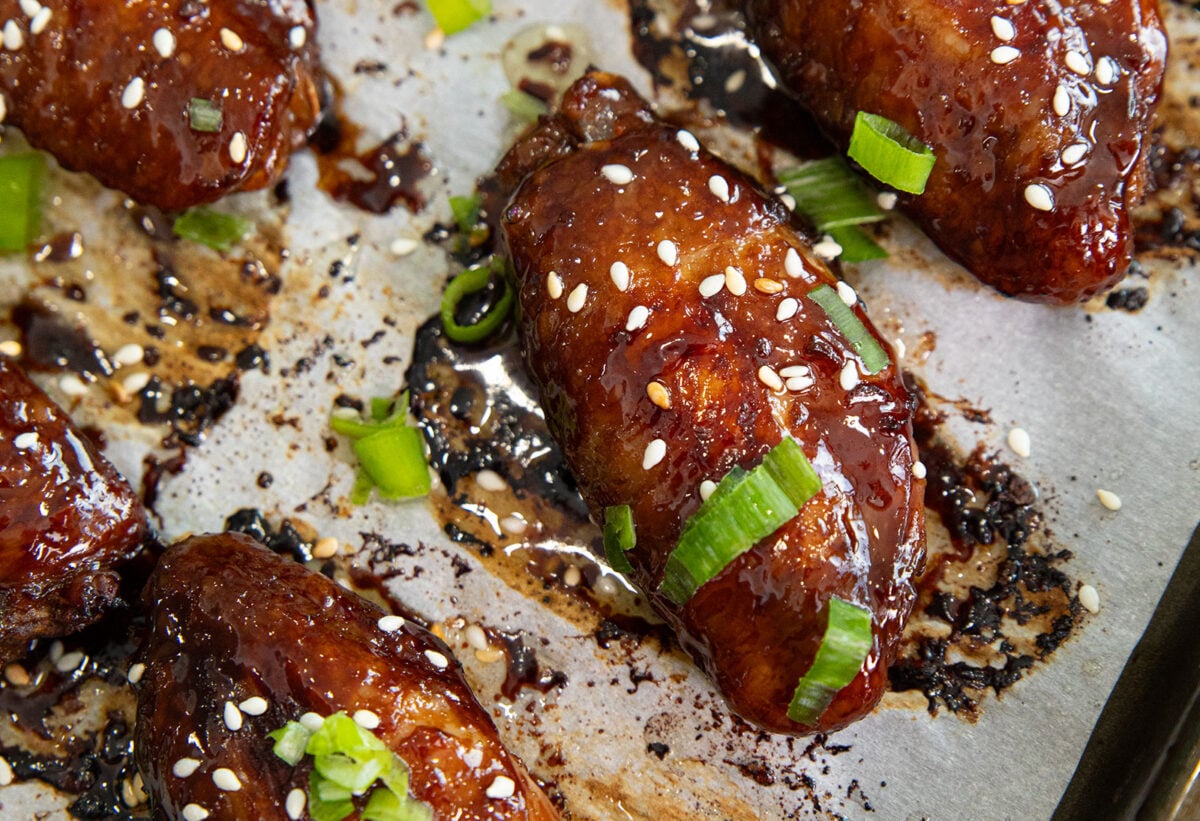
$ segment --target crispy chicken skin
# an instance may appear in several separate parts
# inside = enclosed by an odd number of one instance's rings
[[[118,566],[137,554],[147,530],[145,512],[135,492],[63,412],[12,361],[0,355],[0,664],[23,656],[30,639],[65,635],[95,622],[118,597]]]
[[[1155,0],[1066,0],[1062,3],[941,0],[865,0],[853,3],[813,0],[745,0],[752,31],[786,83],[841,147],[846,148],[858,110],[891,118],[934,149],[937,161],[923,196],[901,196],[901,203],[941,248],[983,281],[1005,294],[1040,302],[1071,303],[1108,288],[1126,272],[1132,253],[1130,209],[1138,204],[1147,178],[1148,126],[1160,93],[1166,53],[1166,39]]]
[[[209,811],[211,819],[286,819],[284,799],[293,788],[307,788],[311,758],[292,768],[275,756],[267,734],[309,711],[324,715],[368,709],[381,719],[376,735],[405,760],[411,772],[410,792],[431,806],[437,819],[555,819],[558,815],[519,762],[501,744],[494,725],[472,695],[450,650],[432,634],[409,621],[391,633],[379,627],[382,610],[323,576],[275,554],[240,533],[191,537],[166,551],[142,597],[153,618],[143,657],[146,667],[138,688],[137,759],[158,818],[178,819],[190,803]],[[270,705],[262,715],[243,715],[243,727],[231,731],[224,718],[226,702],[236,705],[256,695]],[[227,792],[214,785],[213,772],[228,767],[243,787]],[[500,777],[511,779],[516,786],[510,797],[488,798],[485,791]],[[176,762],[186,757],[201,762],[194,773],[182,778],[172,772]]]
[[[20,128],[33,145],[51,152],[67,169],[88,171],[106,185],[145,203],[172,211],[215,200],[232,191],[264,188],[280,175],[292,150],[303,142],[317,120],[315,18],[311,0],[135,0],[68,0],[47,4],[39,15],[28,17],[17,0],[0,0],[5,48],[0,49],[0,91],[7,109],[7,122]],[[220,130],[208,133],[190,128],[189,105],[193,98],[208,100],[222,109]]]
[[[526,177],[502,217],[503,228],[519,282],[521,342],[550,426],[597,521],[608,505],[631,505],[638,543],[629,555],[638,582],[740,715],[759,727],[784,734],[838,728],[870,711],[886,687],[886,666],[913,602],[911,576],[923,558],[923,482],[914,478],[910,398],[893,363],[869,376],[848,341],[808,294],[820,284],[836,287],[838,281],[789,224],[786,210],[745,176],[698,146],[691,135],[658,121],[624,79],[592,72],[567,91],[559,113],[544,120],[511,151],[498,170],[502,181]],[[700,483],[718,480],[733,467],[753,468],[784,436],[795,436],[823,480],[823,489],[787,524],[740,556],[680,608],[656,591],[684,521],[700,506]],[[826,625],[826,602],[834,595],[872,609],[874,644],[862,669],[813,726],[798,725],[785,715],[798,682],[811,665]],[[726,277],[718,293],[702,297],[699,283],[715,275]],[[785,384],[796,366],[808,366],[810,375]],[[653,441],[665,442],[664,456],[655,464]]]

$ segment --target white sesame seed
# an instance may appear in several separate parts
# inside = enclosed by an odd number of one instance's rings
[[[132,777],[124,779],[121,784],[121,798],[126,807],[132,808],[136,807],[145,802],[147,798],[144,788],[144,782],[139,772]]]
[[[212,782],[221,790],[229,792],[235,792],[240,790],[242,786],[240,781],[234,772],[228,768],[218,768],[212,774]]]
[[[1080,162],[1085,156],[1088,150],[1088,145],[1085,143],[1074,143],[1063,150],[1062,155],[1062,162],[1067,165],[1074,165]]]
[[[38,0],[20,0],[19,5],[24,14],[28,17],[32,18],[43,8]]]
[[[631,310],[626,323],[626,330],[631,332],[641,329],[646,325],[649,315],[649,310],[646,306],[638,305]]]
[[[1054,200],[1052,191],[1048,186],[1038,183],[1027,185],[1024,191],[1024,196],[1027,203],[1035,209],[1043,211],[1050,211],[1054,209]]]
[[[610,267],[610,277],[618,290],[623,292],[628,289],[630,282],[630,273],[626,264],[621,261],[615,261]]]
[[[359,709],[353,715],[353,720],[361,727],[368,730],[375,730],[380,726],[381,720],[377,714],[369,710],[363,709]]]
[[[52,15],[52,10],[48,7],[42,7],[30,22],[30,32],[35,35],[39,35],[44,31],[50,20]]]
[[[1020,55],[1020,51],[1014,47],[1008,46],[999,46],[992,50],[990,54],[990,58],[993,63],[999,65],[1005,65],[1017,59]]]
[[[414,252],[419,246],[419,240],[409,237],[396,237],[390,244],[389,248],[392,254],[397,257],[404,257]]]
[[[582,283],[574,288],[567,297],[567,307],[570,312],[575,313],[579,312],[584,306],[588,293],[588,288],[586,284]]]
[[[778,195],[779,199],[790,212],[795,211],[797,205],[795,198],[790,194],[785,192]]]
[[[297,788],[293,788],[287,795],[285,802],[285,811],[288,817],[292,821],[297,821],[303,816],[307,800],[307,796],[303,789]]]
[[[122,382],[122,387],[127,394],[131,395],[139,393],[149,383],[151,376],[149,372],[139,372],[128,375]]]
[[[925,478],[927,474],[927,470],[923,462],[918,460],[913,463],[912,470],[913,477],[919,480]]]
[[[1064,60],[1066,67],[1075,73],[1086,77],[1091,71],[1091,67],[1085,57],[1078,52],[1071,50],[1067,52]]]
[[[670,266],[675,265],[678,259],[678,249],[675,243],[667,238],[658,243],[656,250],[658,257],[666,264]]]
[[[10,765],[5,758],[0,757],[0,786],[6,786],[12,783],[14,779],[14,774]]]
[[[184,806],[181,813],[184,821],[203,821],[209,817],[210,813],[203,807],[194,803],[189,803]]]
[[[462,755],[463,762],[471,769],[478,769],[482,763],[483,759],[483,752],[479,747],[474,747]]]
[[[331,558],[337,554],[340,546],[339,541],[334,537],[327,536],[318,539],[314,544],[312,548],[312,558],[323,559]]]
[[[475,477],[477,485],[483,490],[493,492],[501,492],[507,489],[508,485],[504,478],[494,470],[488,469],[483,469],[478,471]]]
[[[237,164],[243,163],[246,159],[248,151],[248,145],[246,136],[243,132],[239,131],[233,134],[230,140],[228,151],[230,159]]]
[[[165,28],[159,28],[152,34],[152,45],[162,58],[170,58],[174,53],[176,46],[176,39],[173,33]]]
[[[838,295],[844,304],[848,307],[852,307],[857,303],[858,298],[854,288],[844,281],[837,282],[837,291]]]
[[[1089,584],[1083,584],[1078,591],[1078,598],[1080,603],[1085,609],[1094,614],[1100,612],[1100,599],[1099,594],[1095,587]]]
[[[298,720],[301,725],[307,729],[314,732],[322,727],[325,721],[324,717],[314,712],[306,712],[300,716]]]
[[[700,485],[699,492],[702,501],[707,501],[716,490],[717,484],[710,480],[703,480]]]
[[[241,51],[244,47],[244,41],[237,33],[226,27],[222,27],[219,32],[220,39],[224,47],[229,50],[235,52]]]
[[[776,317],[777,321],[788,321],[798,313],[799,303],[795,298],[789,297],[785,297],[780,303],[776,311]]]
[[[32,431],[19,434],[13,440],[13,446],[20,450],[27,450],[36,447],[38,440],[38,434]]]
[[[1022,458],[1028,458],[1031,453],[1031,440],[1027,431],[1020,427],[1016,427],[1009,431],[1007,438],[1007,443],[1011,450],[1017,455]]]
[[[842,246],[831,238],[826,237],[813,246],[813,251],[815,255],[824,260],[832,260],[839,256],[843,251]]]
[[[577,566],[572,565],[567,567],[563,574],[562,579],[563,585],[569,588],[578,586],[582,580],[582,573]]]
[[[562,296],[564,289],[564,284],[562,279],[555,271],[549,271],[546,282],[547,292],[551,299],[557,299]]]
[[[797,250],[793,247],[789,247],[785,255],[784,266],[786,274],[792,278],[801,278],[805,273],[804,265]]]
[[[489,648],[489,644],[485,631],[477,624],[469,624],[465,631],[465,637],[469,646],[478,650],[485,650]]]
[[[449,666],[449,662],[445,655],[433,650],[426,650],[424,654],[426,657],[432,664],[440,669],[445,669]]]
[[[649,443],[645,448],[642,465],[644,470],[650,470],[659,464],[665,457],[667,448],[664,440],[660,438],[656,438]]]
[[[1107,56],[1100,59],[1097,63],[1095,69],[1095,79],[1102,85],[1111,85],[1116,79],[1120,68],[1112,58]]]
[[[773,391],[780,391],[784,388],[784,383],[778,373],[768,366],[764,365],[757,370],[757,377],[761,383]]]
[[[61,641],[56,640],[51,643],[48,653],[48,657],[52,663],[56,663],[63,656],[65,649]]]
[[[725,80],[724,87],[727,94],[734,94],[744,86],[747,76],[745,69],[739,69],[728,75]]]
[[[506,533],[512,535],[519,536],[525,533],[528,528],[528,523],[514,514],[500,519],[499,524],[501,529]]]
[[[235,704],[229,700],[224,703],[223,714],[224,722],[228,729],[235,732],[241,729],[243,725],[243,717],[241,712]]]
[[[697,139],[689,131],[681,130],[676,133],[676,141],[689,152],[698,152],[700,149],[700,145]]]
[[[859,383],[859,373],[855,361],[851,359],[846,361],[840,371],[839,376],[839,383],[843,390],[849,391],[854,389]]]
[[[5,96],[0,92],[0,124],[3,123],[7,116],[7,105]]]
[[[55,669],[62,673],[68,673],[74,671],[79,668],[84,661],[86,657],[83,652],[77,650],[66,653],[55,662]]]
[[[1097,489],[1097,496],[1101,504],[1106,508],[1112,511],[1120,510],[1122,506],[1122,501],[1118,495],[1110,491],[1103,489]]]
[[[1059,116],[1065,116],[1070,112],[1071,106],[1071,98],[1069,93],[1064,85],[1059,84],[1053,96],[1052,104],[1054,112]]]
[[[131,684],[137,684],[141,679],[144,674],[146,668],[145,663],[137,662],[131,665],[127,673],[127,681]]]
[[[134,365],[142,362],[144,355],[144,349],[141,345],[134,343],[129,343],[122,346],[113,354],[112,359],[113,363],[121,367]]]
[[[291,28],[288,33],[288,40],[289,46],[293,49],[300,49],[305,45],[307,38],[307,33],[305,27],[298,25]]]
[[[601,167],[601,174],[609,181],[617,185],[625,185],[633,181],[634,176],[632,170],[627,166],[620,164],[607,164]]]
[[[15,662],[11,662],[4,666],[4,677],[10,684],[20,687],[27,686],[33,682],[27,670],[19,663]]]
[[[727,180],[723,177],[719,175],[712,175],[708,181],[708,187],[711,193],[723,202],[730,202],[730,188]]]
[[[733,295],[738,296],[745,295],[747,288],[747,284],[743,274],[737,267],[729,266],[725,268],[724,277],[724,282],[725,286]]]
[[[1014,24],[1006,18],[996,16],[992,16],[990,21],[992,30],[996,37],[1002,41],[1008,42],[1014,39],[1016,35],[1016,30]]]
[[[893,192],[885,191],[879,192],[876,196],[876,203],[882,210],[889,211],[894,210],[898,201],[898,195]]]
[[[506,799],[514,795],[515,789],[515,783],[511,778],[501,775],[496,777],[492,783],[487,788],[485,793],[488,798],[495,799]]]
[[[256,716],[263,715],[270,706],[267,700],[258,696],[253,696],[244,700],[238,704],[238,709],[247,715]]]
[[[194,774],[201,765],[201,761],[197,759],[189,757],[182,757],[176,761],[172,767],[172,771],[173,775],[179,778],[187,778]]]
[[[811,376],[796,376],[786,379],[785,386],[787,390],[793,392],[800,392],[812,387],[816,382]]]
[[[2,43],[5,49],[12,51],[20,50],[24,43],[24,37],[23,33],[15,21],[10,19],[4,24],[2,36]]]
[[[721,291],[725,286],[726,282],[726,278],[724,274],[714,274],[703,279],[699,285],[699,292],[702,297],[707,298],[715,295]]]
[[[403,617],[396,615],[386,615],[378,619],[377,625],[382,632],[390,633],[398,631],[407,623]]]
[[[781,369],[779,372],[782,377],[787,378],[806,376],[812,375],[809,367],[805,365],[790,365]]]

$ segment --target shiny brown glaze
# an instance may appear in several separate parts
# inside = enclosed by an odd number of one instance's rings
[[[539,387],[546,416],[594,516],[610,505],[631,504],[637,535],[634,578],[647,592],[656,590],[683,523],[700,506],[700,482],[719,479],[735,465],[751,468],[786,435],[797,438],[823,480],[823,491],[803,506],[799,516],[730,564],[681,608],[654,592],[654,603],[739,714],[760,727],[787,734],[837,728],[869,712],[886,686],[886,666],[914,599],[910,578],[923,556],[923,482],[914,479],[910,399],[892,363],[876,376],[865,375],[849,343],[807,294],[818,284],[836,286],[837,280],[788,223],[786,210],[745,176],[704,150],[689,151],[620,78],[594,72],[567,91],[560,114],[545,120],[509,153],[498,172],[503,181],[531,172],[503,215],[505,233],[520,283],[521,335],[529,369]],[[796,685],[810,665],[825,628],[827,600],[834,595],[872,608],[875,644],[860,674],[813,726],[800,726],[785,715]],[[802,390],[771,390],[758,377],[760,367],[782,368],[809,365],[815,384]],[[700,297],[699,282],[732,266],[740,269],[748,285],[745,293]],[[667,443],[666,457],[648,470],[642,466],[647,445],[658,437]],[[600,172],[608,164],[626,165],[635,175],[632,183],[616,185]],[[646,392],[649,382],[659,381],[671,396],[669,410],[652,403]],[[609,272],[615,261],[623,261],[632,275],[627,291],[618,290]],[[651,311],[644,329],[625,330],[630,311],[640,304]],[[666,264],[655,249],[666,238],[678,246],[678,264]],[[848,391],[838,378],[846,362],[854,363],[861,381]],[[800,253],[803,271],[795,279],[784,271],[789,247]],[[800,312],[785,322],[776,318],[782,300],[798,299]],[[568,309],[569,294],[583,284],[589,291],[578,313]],[[709,189],[711,177],[724,178],[731,193],[725,203]],[[563,279],[563,295],[553,299],[546,284],[551,271]],[[755,287],[757,278],[770,279],[770,295]]]
[[[20,128],[33,145],[51,152],[67,169],[88,171],[106,185],[166,210],[178,210],[217,199],[230,191],[257,189],[271,184],[282,171],[293,148],[302,143],[317,119],[315,16],[310,0],[244,0],[113,2],[109,0],[67,0],[46,5],[51,14],[39,34],[16,0],[0,0],[0,21],[7,21],[20,35],[21,47],[0,49],[0,89],[7,107],[7,122]],[[219,132],[199,132],[190,128],[188,110],[192,98],[203,98],[221,106],[223,119]],[[127,109],[121,101],[133,78],[142,78],[145,93],[136,106]],[[164,58],[153,37],[160,28],[174,36],[173,52]],[[245,159],[231,157],[230,146],[239,132],[245,138]],[[295,48],[288,38],[293,29],[304,32],[303,44]]]
[[[292,768],[276,757],[267,734],[309,711],[323,715],[367,709],[382,719],[376,733],[411,768],[410,792],[433,808],[436,819],[554,819],[558,815],[515,757],[506,752],[490,719],[471,694],[448,647],[411,621],[390,634],[377,626],[383,611],[327,578],[275,554],[239,533],[193,537],[168,549],[145,590],[144,602],[152,614],[151,631],[142,657],[147,666],[138,688],[137,761],[158,816],[176,819],[190,802],[210,811],[212,819],[287,819],[283,803],[292,788],[307,788],[310,762]],[[237,704],[254,695],[264,698],[270,706],[262,716],[244,715],[242,729],[231,731],[222,717],[226,701]],[[244,787],[234,792],[218,790],[211,777],[217,768],[230,768]],[[501,775],[517,784],[512,797],[491,799],[484,792]],[[173,774],[174,763],[185,756],[202,762],[186,779]]]
[[[135,492],[63,412],[11,361],[0,355],[0,665],[23,655],[30,639],[66,635],[96,621],[117,598],[119,578],[116,568],[137,553],[147,529],[145,512]]]
[[[1108,288],[1126,272],[1132,250],[1129,210],[1140,201],[1146,178],[1147,130],[1161,87],[1167,43],[1155,0],[1066,0],[1062,3],[929,0],[865,0],[856,4],[815,0],[745,0],[754,34],[789,86],[844,149],[858,110],[880,114],[898,123],[934,149],[938,159],[923,195],[900,200],[937,244],[981,280],[1004,293],[1035,301],[1069,304]],[[1025,200],[1028,185],[1046,185],[1053,198],[1053,210],[1037,210]],[[992,17],[1009,22],[1016,35],[1006,42],[994,31]],[[1015,48],[1020,55],[1007,64],[993,61],[994,49]],[[1086,77],[1067,66],[1071,50],[1083,59]],[[1070,109],[1056,111],[1054,97],[1062,86]],[[1072,145],[1084,146],[1085,153],[1075,161]],[[1096,71],[1103,59],[1113,71]]]

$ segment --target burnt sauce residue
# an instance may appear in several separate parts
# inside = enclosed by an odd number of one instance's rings
[[[371,148],[359,149],[358,144],[362,129],[339,113],[335,105],[322,119],[310,143],[316,154],[319,170],[318,187],[336,201],[349,203],[371,214],[385,214],[399,202],[414,213],[424,209],[425,198],[418,185],[433,172],[433,166],[420,143],[408,143],[404,131],[399,131]]]

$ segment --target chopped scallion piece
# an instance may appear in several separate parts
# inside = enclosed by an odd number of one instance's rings
[[[221,130],[223,119],[222,109],[208,99],[202,98],[191,98],[188,108],[189,127],[193,130],[198,132],[215,133]]]
[[[195,207],[176,218],[173,228],[175,234],[182,238],[198,242],[220,252],[227,252],[247,235],[253,226],[250,221],[240,216],[216,211],[203,207]]]
[[[796,202],[796,210],[808,216],[819,231],[825,233],[835,228],[880,221],[887,218],[859,178],[840,156],[832,156],[780,171],[776,176]]]
[[[867,608],[833,597],[827,603],[828,620],[825,632],[810,669],[800,680],[788,710],[788,717],[801,724],[813,724],[818,720],[840,690],[852,682],[857,675],[872,646],[872,615]]]
[[[383,397],[373,397],[370,401],[370,414],[372,421],[379,422],[384,422],[393,414],[393,408],[398,406],[402,408],[407,407],[407,391],[405,391],[402,397],[402,401],[398,403],[394,400]]]
[[[353,439],[359,439],[377,432],[381,429],[381,423],[374,421],[364,421],[358,418],[330,415],[330,426],[335,432]]]
[[[463,234],[470,234],[478,222],[482,206],[482,198],[477,196],[452,196],[448,198],[453,218],[458,229]]]
[[[354,812],[355,808],[353,800],[349,797],[338,800],[327,800],[322,797],[326,782],[315,772],[311,772],[309,780],[309,795],[307,803],[308,813],[314,821],[341,821]]]
[[[822,307],[861,358],[864,367],[869,374],[877,373],[887,366],[890,360],[886,352],[850,307],[846,305],[834,289],[826,285],[819,285],[810,292],[809,296]]]
[[[439,27],[448,35],[458,33],[491,14],[492,8],[491,0],[428,0],[429,8]]]
[[[831,228],[827,231],[831,237],[843,249],[838,258],[841,262],[855,263],[864,262],[888,257],[888,252],[880,246],[860,228],[852,225]]]
[[[374,487],[374,483],[366,472],[360,468],[356,475],[355,481],[349,497],[352,504],[359,506],[365,505],[369,500],[370,494]]]
[[[899,190],[914,194],[922,194],[936,159],[931,148],[918,140],[898,124],[882,116],[858,111],[847,154],[876,179]]]
[[[0,157],[0,251],[21,251],[33,240],[40,224],[40,192],[45,163],[44,156],[36,151]]]
[[[456,321],[455,312],[459,303],[466,295],[483,289],[487,285],[491,275],[498,267],[498,263],[475,266],[466,270],[451,280],[442,298],[440,311],[444,329],[448,337],[455,342],[472,343],[484,340],[499,328],[508,316],[515,302],[514,292],[504,275],[500,274],[503,293],[492,309],[473,325],[461,325]]]
[[[533,122],[548,112],[548,107],[545,102],[534,96],[518,89],[512,89],[502,95],[501,99],[506,108],[516,117],[523,122]]]
[[[284,727],[269,733],[267,737],[275,741],[274,748],[274,754],[294,767],[303,757],[312,732],[298,722],[287,722]]]
[[[605,553],[611,568],[622,573],[632,573],[634,569],[624,553],[636,546],[636,534],[630,506],[626,505],[610,506],[605,509],[604,537]]]
[[[379,430],[354,441],[353,446],[363,470],[377,486],[383,496],[390,498],[421,496],[429,492],[431,484],[425,453],[423,437],[417,429],[405,426],[381,426]]]
[[[788,436],[766,454],[762,462],[751,470],[727,474],[710,497],[685,524],[678,543],[669,556],[660,590],[676,604],[683,605],[704,584],[716,576],[732,561],[796,516],[800,507],[820,490],[821,482],[798,443]]]
[[[432,811],[427,805],[413,800],[403,801],[396,793],[376,789],[372,792],[369,800],[361,815],[362,821],[430,821],[432,817]]]

